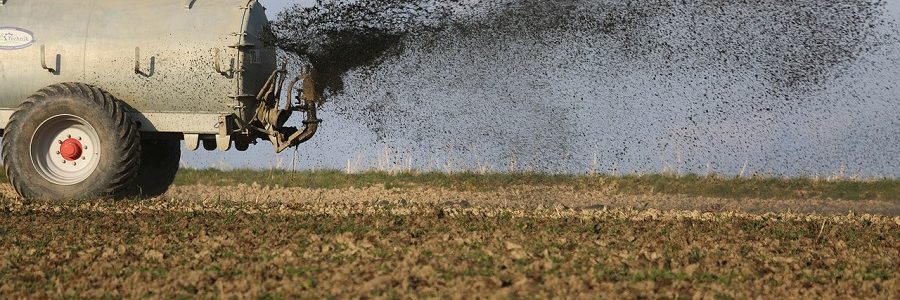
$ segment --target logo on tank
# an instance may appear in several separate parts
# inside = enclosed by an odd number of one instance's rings
[[[32,45],[34,41],[34,37],[31,31],[15,27],[0,27],[0,50],[14,50],[26,48]]]

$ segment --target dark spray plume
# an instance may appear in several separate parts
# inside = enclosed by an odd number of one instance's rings
[[[900,66],[897,28],[891,23],[900,17],[896,4],[892,12],[882,0],[766,0],[752,1],[588,0],[418,1],[389,0],[321,1],[310,7],[294,6],[281,14],[273,24],[279,47],[314,65],[324,76],[323,84],[333,100],[330,109],[351,120],[367,125],[381,140],[389,140],[418,158],[449,153],[468,167],[483,163],[498,169],[511,159],[537,170],[585,171],[591,163],[596,171],[659,171],[669,167],[685,172],[739,173],[743,164],[777,174],[823,173],[846,163],[874,174],[900,174],[899,152],[896,97]]]
[[[854,57],[867,46],[863,44],[870,35],[884,4],[883,0],[790,1],[768,0],[746,3],[724,0],[710,0],[685,2],[662,0],[564,0],[554,1],[532,0],[467,1],[463,0],[317,0],[313,6],[295,5],[280,13],[272,24],[276,46],[311,64],[323,73],[325,89],[337,93],[343,89],[343,75],[352,70],[375,67],[389,58],[401,54],[408,36],[413,35],[420,40],[435,38],[435,33],[466,33],[470,35],[503,34],[500,38],[527,38],[554,32],[562,37],[607,36],[621,42],[620,52],[631,59],[646,59],[655,54],[664,54],[673,59],[686,59],[678,55],[698,54],[698,58],[746,64],[764,63],[770,79],[787,88],[823,81],[824,72]],[[682,26],[678,32],[667,32],[686,38],[671,44],[662,35],[676,26]]]
[[[391,57],[402,52],[403,38],[411,33],[421,33],[427,31],[437,31],[449,25],[455,12],[463,10],[467,6],[459,0],[349,0],[318,0],[313,6],[295,5],[280,13],[271,26],[275,36],[275,43],[279,48],[316,68],[320,76],[320,87],[327,95],[339,93],[344,87],[343,77],[348,71],[374,67]]]

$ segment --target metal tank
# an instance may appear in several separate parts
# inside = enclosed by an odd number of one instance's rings
[[[154,194],[164,191],[176,171],[160,171],[159,160],[173,160],[172,156],[180,156],[180,148],[172,145],[183,139],[188,149],[195,150],[202,144],[207,150],[229,150],[233,145],[240,151],[260,139],[270,141],[278,152],[312,138],[320,121],[316,118],[314,73],[310,70],[290,81],[286,95],[281,95],[287,76],[285,68],[278,66],[275,49],[265,42],[267,19],[264,7],[256,0],[185,0],[123,1],[117,0],[0,0],[0,126],[4,131],[4,164],[17,191],[27,198],[59,198],[89,196],[119,196],[144,186]],[[119,110],[129,125],[119,125],[119,131],[136,130],[142,151],[90,153],[84,140],[99,144],[118,143],[124,136],[104,138],[99,124],[118,117]],[[108,160],[126,161],[139,155],[138,164],[119,171],[127,174],[102,188],[90,187],[97,179]],[[73,98],[75,106],[84,106],[85,116],[74,113],[82,108],[73,108],[53,116],[39,116],[31,106],[47,105],[42,111],[61,109]],[[306,113],[303,128],[285,127],[286,120],[295,112]],[[104,117],[93,116],[89,111],[107,107],[106,96],[117,106]],[[89,137],[93,128],[96,141],[80,136],[82,141],[67,136],[74,131]],[[32,144],[29,149],[14,149],[12,142]],[[292,96],[299,81],[296,101]],[[101,167],[83,167],[94,163]]]

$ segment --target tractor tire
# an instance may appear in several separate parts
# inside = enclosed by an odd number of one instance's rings
[[[164,194],[169,188],[174,181],[179,168],[181,156],[181,145],[179,140],[144,140],[142,143],[142,151],[141,166],[134,181],[129,191],[129,197],[144,198],[151,198]]]
[[[126,106],[108,93],[96,87],[79,83],[62,83],[45,87],[24,101],[12,115],[6,128],[2,144],[2,157],[6,173],[13,187],[23,198],[37,200],[58,200],[106,197],[122,198],[140,168],[141,148],[140,136],[135,124],[126,111]]]

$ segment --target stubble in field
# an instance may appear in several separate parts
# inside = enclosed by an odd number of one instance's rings
[[[289,189],[245,186],[233,189],[196,186],[180,187],[160,198],[144,201],[23,202],[5,197],[0,205],[0,294],[15,297],[111,296],[126,297],[230,296],[288,298],[295,296],[447,296],[460,299],[476,296],[540,298],[554,296],[593,298],[601,294],[679,298],[823,297],[896,298],[900,289],[896,276],[900,265],[900,218],[865,214],[821,215],[790,213],[709,212],[631,208],[613,203],[588,206],[519,202],[491,205],[483,195],[376,188],[343,191]]]

